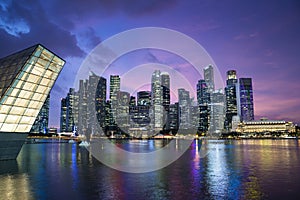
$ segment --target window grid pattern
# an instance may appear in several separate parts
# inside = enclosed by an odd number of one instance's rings
[[[31,57],[26,57],[27,60],[22,67],[18,67],[19,72],[15,74],[9,86],[5,88],[5,92],[0,97],[0,132],[29,132],[39,112],[51,89],[56,79],[64,64],[64,61],[40,45],[35,48],[35,51],[31,53]],[[16,63],[20,60],[22,60],[24,55],[22,54],[14,57]],[[9,66],[12,68],[16,66]]]

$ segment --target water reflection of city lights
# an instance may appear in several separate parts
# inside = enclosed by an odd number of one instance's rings
[[[1,193],[0,199],[33,199],[33,194],[32,196],[31,190],[28,179],[28,175],[26,174],[19,174],[17,175],[6,175],[0,176],[0,195]]]

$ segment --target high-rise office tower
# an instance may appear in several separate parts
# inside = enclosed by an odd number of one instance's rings
[[[129,104],[130,108],[132,106],[136,106],[136,97],[134,96],[130,96],[130,100]]]
[[[41,134],[47,134],[48,132],[48,125],[49,115],[49,111],[50,95],[48,95],[47,98],[44,103],[33,125],[30,131],[30,133]]]
[[[214,77],[214,72],[213,67],[212,65],[208,65],[208,66],[204,68],[204,79],[208,87],[208,92],[211,93],[215,90]]]
[[[97,119],[101,128],[105,128],[105,116],[106,98],[106,89],[107,87],[106,80],[104,77],[100,77],[98,82],[96,91],[95,100],[96,111],[97,115]]]
[[[162,103],[164,111],[163,116],[163,128],[164,130],[168,129],[169,119],[169,115],[170,97],[170,78],[168,73],[166,72],[162,72],[161,74],[162,92]]]
[[[49,50],[39,44],[0,59],[0,75],[1,73],[0,85],[0,160],[16,158],[27,136],[47,97],[65,62],[65,61],[60,58]]]
[[[134,119],[137,114],[135,113],[137,113],[137,109],[136,104],[137,106],[136,101],[136,97],[134,96],[130,96],[129,107],[130,122],[131,126],[134,125],[135,121]]]
[[[78,91],[76,92],[75,90],[74,96],[73,111],[72,109],[73,113],[74,127],[73,132],[74,130],[77,135],[78,133],[78,128],[79,112],[79,93]]]
[[[210,130],[209,128],[210,133],[221,133],[224,127],[224,123],[225,113],[224,114],[225,108],[225,97],[223,93],[222,89],[218,89],[220,90],[216,90],[211,94],[210,121]]]
[[[127,134],[128,133],[129,123],[130,118],[129,117],[129,110],[130,94],[127,92],[123,91],[119,91],[117,95],[118,103],[117,102],[116,120],[117,126],[119,127],[122,132]]]
[[[110,100],[112,101],[116,101],[117,99],[117,95],[120,90],[120,79],[119,75],[110,75]]]
[[[63,132],[71,132],[76,131],[76,127],[78,123],[78,94],[76,93],[74,88],[70,88],[68,93],[67,94],[66,98],[63,98],[61,101],[61,112],[60,131]]]
[[[241,121],[250,121],[254,120],[254,111],[253,98],[252,79],[250,78],[239,78],[237,94],[237,101],[238,109],[238,113],[240,117]]]
[[[151,84],[151,100],[153,108],[152,115],[153,125],[154,131],[161,131],[164,125],[163,119],[164,115],[163,106],[163,98],[161,74],[160,70],[155,70],[152,75]]]
[[[60,132],[67,132],[67,106],[66,99],[64,98],[61,99],[61,104],[60,119]]]
[[[86,80],[80,80],[79,84],[78,99],[78,120],[78,125],[77,129],[78,133],[82,135],[85,134],[85,133],[87,129],[87,105],[88,91],[87,93],[88,85],[88,81]]]
[[[170,103],[169,112],[168,129],[170,130],[173,135],[175,135],[177,132],[179,128],[179,106],[178,101],[177,103],[171,104]]]
[[[191,105],[190,110],[190,128],[194,130],[198,130],[199,126],[200,117],[200,113],[199,106],[197,105]]]
[[[208,86],[205,81],[206,80],[199,80],[197,84],[197,100],[199,108],[199,121],[198,132],[201,134],[206,134],[209,128],[210,118],[209,116],[210,112],[210,102],[211,104],[210,98],[210,94],[208,91]]]
[[[76,118],[75,115],[74,111],[75,103],[75,90],[74,88],[70,88],[68,93],[66,97],[66,131],[69,132],[73,132],[75,129],[75,124],[74,119]]]
[[[88,86],[87,93],[88,91],[87,106],[87,131],[86,133],[87,137],[90,137],[90,134],[99,134],[101,130],[100,129],[99,123],[97,118],[96,103],[96,92],[97,88],[100,78],[99,76],[92,72],[91,72],[89,76],[88,82]]]
[[[183,88],[179,88],[181,89],[178,89],[179,104],[180,114],[180,121],[179,125],[180,129],[189,129],[191,128],[190,117],[190,113],[191,101],[189,91],[188,91]]]
[[[161,74],[161,78],[162,94],[162,104],[164,107],[165,111],[167,111],[168,113],[170,102],[170,78],[168,73],[166,72],[162,72]]]
[[[79,134],[84,134],[89,138],[91,134],[95,134],[99,135],[103,134],[102,129],[105,125],[105,121],[106,99],[106,79],[97,75],[91,71],[88,80],[80,80],[79,89],[77,93],[78,103],[78,123],[77,130]]]
[[[229,70],[227,73],[227,78],[225,90],[226,106],[225,107],[226,110],[225,115],[224,128],[226,131],[230,131],[232,127],[232,118],[237,115],[237,99],[236,94],[237,80],[236,71],[234,70]]]
[[[112,104],[110,100],[108,100],[106,101],[105,112],[105,130],[104,130],[106,135],[109,136],[113,135],[116,131],[117,129],[117,125],[115,120],[114,119],[112,111]]]
[[[139,91],[137,94],[137,104],[136,106],[132,104],[130,114],[130,122],[131,128],[139,128],[145,130],[147,129],[148,131],[150,128],[150,116],[151,96],[151,92],[149,91]]]
[[[209,88],[205,80],[202,79],[198,81],[197,86],[197,99],[198,105],[208,105],[210,102],[210,97]]]
[[[117,108],[117,95],[120,90],[120,79],[119,75],[110,75],[110,97],[111,109],[112,116],[114,121],[116,121],[116,117],[117,113],[116,114]]]
[[[139,91],[137,94],[137,105],[142,106],[150,106],[151,104],[151,92],[149,91]]]

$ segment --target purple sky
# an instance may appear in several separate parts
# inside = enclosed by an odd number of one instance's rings
[[[239,77],[253,77],[255,113],[257,119],[263,116],[273,119],[291,120],[300,124],[300,80],[299,76],[300,50],[300,2],[287,0],[267,1],[242,1],[226,0],[222,1],[212,0],[203,1],[199,0],[192,1],[152,0],[143,1],[137,0],[93,0],[85,1],[77,0],[69,1],[55,0],[51,1],[25,0],[1,0],[0,5],[0,57],[4,56],[37,43],[41,43],[68,61],[51,92],[50,126],[59,126],[60,98],[65,97],[69,87],[73,87],[76,74],[82,61],[89,52],[102,41],[113,35],[126,30],[139,27],[154,26],[173,29],[181,32],[193,38],[203,46],[214,60],[224,78],[227,70],[236,69]],[[150,51],[135,55],[145,62],[156,61],[165,64],[170,57],[162,53]],[[123,68],[128,67],[128,62],[124,62]],[[202,77],[190,77],[196,80]],[[181,63],[176,67],[183,67]],[[119,61],[117,65],[123,65]]]

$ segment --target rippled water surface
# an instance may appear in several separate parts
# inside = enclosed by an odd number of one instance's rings
[[[206,157],[200,158],[201,141],[195,140],[183,156],[172,164],[160,170],[148,173],[138,174],[119,172],[104,165],[92,157],[86,149],[75,144],[57,143],[25,144],[17,161],[0,161],[0,199],[125,199],[183,199],[187,200],[194,199],[300,199],[300,142],[296,140],[246,140],[226,141],[218,140],[203,141],[202,146],[210,150]],[[124,149],[143,152],[150,149],[152,151],[163,146],[165,141],[159,140],[152,140],[130,143],[128,141],[118,142]]]

